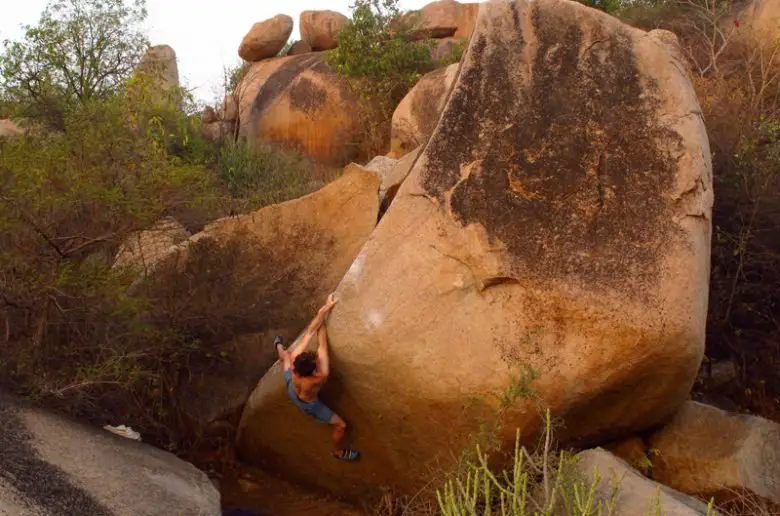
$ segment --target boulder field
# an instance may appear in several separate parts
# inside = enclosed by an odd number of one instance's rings
[[[557,436],[566,444],[595,445],[661,424],[686,400],[702,359],[707,305],[713,194],[709,146],[699,106],[671,32],[636,30],[597,10],[563,0],[482,3],[471,40],[438,121],[387,210],[337,287],[339,301],[328,322],[333,374],[321,397],[349,422],[353,444],[365,454],[359,463],[346,465],[330,456],[328,429],[313,423],[288,402],[278,362],[267,372],[245,406],[236,440],[242,459],[265,466],[294,481],[352,499],[381,495],[386,488],[412,495],[438,471],[447,470],[485,424],[499,423],[505,431],[497,436],[513,443],[516,428],[529,440],[539,431],[539,402],[566,424]],[[511,398],[529,368],[535,371],[531,398]]]

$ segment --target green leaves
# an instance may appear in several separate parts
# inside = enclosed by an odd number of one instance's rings
[[[307,191],[311,177],[310,171],[311,167],[302,157],[295,153],[272,149],[271,147],[251,148],[244,142],[227,142],[219,151],[217,167],[218,177],[233,197],[244,199],[247,209],[258,209],[266,205],[278,203],[301,196]]]
[[[4,101],[17,105],[17,116],[39,120],[46,126],[62,129],[65,112],[75,104],[81,104],[96,99],[103,99],[112,94],[119,85],[129,77],[149,43],[141,29],[146,13],[144,0],[136,0],[131,3],[124,0],[50,0],[37,25],[25,27],[25,34],[21,41],[5,41],[0,63],[0,94]]]
[[[357,0],[353,7],[352,20],[338,36],[339,46],[328,54],[328,64],[341,74],[354,79],[355,89],[367,100],[378,104],[388,119],[392,114],[392,110],[423,75],[437,67],[431,56],[431,43],[413,40],[411,33],[413,17],[409,15],[402,15],[397,0]]]

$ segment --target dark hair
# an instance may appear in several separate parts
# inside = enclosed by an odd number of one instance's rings
[[[313,352],[303,352],[295,358],[293,367],[296,374],[302,377],[309,377],[313,375],[317,368],[317,355]]]

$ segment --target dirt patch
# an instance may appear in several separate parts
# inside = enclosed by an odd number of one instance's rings
[[[661,248],[670,238],[660,220],[671,205],[665,196],[677,174],[677,164],[671,153],[680,145],[680,137],[657,122],[657,87],[638,69],[629,34],[603,25],[602,34],[583,34],[582,21],[569,16],[558,16],[537,6],[530,7],[535,36],[532,63],[523,62],[524,49],[528,42],[522,33],[520,15],[513,10],[514,29],[498,28],[484,32],[471,48],[471,64],[464,67],[460,81],[443,116],[440,132],[428,144],[429,165],[422,180],[428,194],[443,201],[449,196],[452,215],[464,225],[480,224],[491,238],[505,245],[512,259],[511,277],[534,275],[542,282],[559,278],[597,290],[603,288],[622,291],[630,298],[646,295],[657,282],[661,264]],[[469,170],[463,179],[461,167],[469,165]],[[626,288],[626,277],[632,278],[631,288]],[[518,70],[531,71],[521,79]]]
[[[321,496],[255,468],[246,468],[223,479],[220,483],[224,510],[227,515],[244,516],[306,516],[312,514],[324,516],[357,516],[369,513],[360,511],[355,507],[328,497]]]

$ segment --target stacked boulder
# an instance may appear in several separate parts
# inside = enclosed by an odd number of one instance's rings
[[[323,52],[338,47],[338,33],[350,22],[342,13],[326,10],[302,11],[299,20],[300,40],[285,49],[293,28],[293,19],[283,14],[255,24],[241,42],[238,52],[248,70],[233,93],[237,109],[236,118],[220,117],[220,113],[206,113],[204,120],[207,136],[211,139],[224,138],[227,134],[244,138],[251,144],[265,142],[291,149],[326,165],[342,166],[357,158],[360,152],[359,143],[364,125],[382,121],[361,120],[357,114],[366,112],[343,78],[328,67]],[[453,0],[443,0],[429,4],[418,12],[410,13],[405,20],[414,39],[434,41],[433,57],[439,61],[452,61],[455,54],[461,50],[473,30],[480,3],[462,4]],[[435,108],[426,110],[424,121],[410,120],[408,111],[418,104],[412,101],[405,103],[406,119],[396,122],[397,126],[419,125],[398,138],[402,143],[396,145],[396,158],[415,148],[431,131],[431,120],[437,119],[443,105],[447,85],[439,87],[442,77],[434,76],[425,83],[436,89]],[[423,88],[418,88],[419,99],[427,95]],[[453,77],[454,69],[447,72],[449,78]],[[397,129],[400,136],[406,129]]]
[[[281,14],[259,23],[255,23],[244,37],[239,47],[238,52],[239,56],[246,61],[251,63],[277,56],[286,44],[293,30],[293,19],[289,16]]]
[[[219,139],[228,136],[245,138],[252,147],[263,142],[298,152],[323,164],[341,166],[349,162],[354,152],[354,142],[358,129],[355,114],[358,110],[358,101],[352,94],[342,78],[327,66],[323,52],[337,47],[337,35],[349,21],[347,17],[334,11],[305,11],[300,14],[299,25],[302,39],[283,52],[293,29],[293,19],[283,14],[256,24],[243,39],[239,49],[239,56],[245,61],[246,73],[219,113],[204,113],[204,123],[208,139]]]
[[[302,41],[306,43],[314,51],[321,51],[328,50],[338,47],[338,42],[337,37],[340,31],[349,23],[349,19],[344,15],[334,11],[327,10],[323,11],[305,11],[300,14],[300,29]]]

